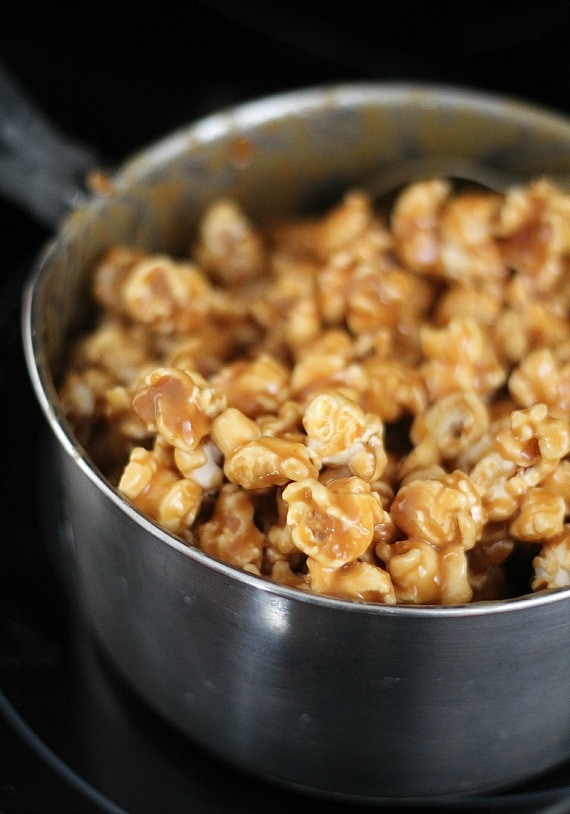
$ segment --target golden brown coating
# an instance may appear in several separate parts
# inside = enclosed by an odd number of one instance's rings
[[[93,297],[100,314],[95,328],[75,343],[60,390],[61,404],[81,443],[132,505],[179,538],[232,565],[291,588],[365,603],[457,604],[570,585],[570,196],[543,178],[503,194],[456,190],[448,179],[436,178],[409,185],[399,194],[388,219],[376,211],[367,193],[353,189],[323,214],[259,226],[231,199],[217,201],[203,214],[187,257],[176,258],[112,245],[93,271]]]

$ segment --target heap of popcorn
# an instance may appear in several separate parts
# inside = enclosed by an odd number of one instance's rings
[[[365,193],[353,189],[325,214],[258,226],[234,200],[218,200],[205,212],[184,258],[153,254],[123,246],[111,246],[94,269],[92,293],[98,312],[96,326],[74,343],[59,394],[76,436],[98,466],[134,506],[178,538],[234,566],[296,589],[363,602],[453,605],[570,585],[570,196],[542,178],[500,194],[477,190],[456,190],[447,179],[437,178],[406,186],[388,215],[379,214]]]

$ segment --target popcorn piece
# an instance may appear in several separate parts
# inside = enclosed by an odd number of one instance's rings
[[[131,402],[133,389],[144,374],[156,366],[152,361],[148,339],[144,330],[139,327],[127,327],[107,317],[93,333],[81,339],[76,345],[73,352],[72,370],[67,375],[60,389],[63,407],[77,427],[105,419],[113,429],[126,438],[140,441],[151,436],[150,432],[133,410]]]
[[[315,478],[319,472],[311,451],[301,443],[269,436],[262,436],[241,445],[225,455],[224,472],[229,480],[249,490],[265,489],[272,486],[280,486],[292,481],[301,481],[307,478]]]
[[[338,205],[334,207],[319,223],[316,246],[318,257],[328,257],[342,250],[358,241],[374,222],[374,214],[369,196],[361,192],[355,191],[346,194]]]
[[[519,500],[526,490],[540,484],[557,466],[559,462],[570,450],[570,426],[567,420],[550,417],[545,404],[538,404],[525,410],[514,410],[509,416],[505,426],[496,433],[494,449],[483,456],[473,467],[470,477],[481,491],[483,503],[489,519],[497,521],[507,519],[517,510]]]
[[[168,333],[175,331],[179,332],[196,328],[204,322],[208,313],[208,282],[198,269],[191,263],[174,261],[167,256],[155,255],[141,260],[131,268],[123,283],[121,294],[125,314],[136,322],[149,325],[156,331]]]
[[[442,465],[440,453],[436,441],[431,437],[426,437],[421,443],[414,447],[399,460],[395,482],[401,487],[413,480],[431,478],[446,474],[446,471]]]
[[[480,491],[482,496],[482,501],[488,520],[496,522],[507,520],[513,516],[518,508],[518,497],[524,489],[512,490],[507,490],[507,482],[517,474],[517,466],[512,461],[506,460],[496,451],[491,451],[475,464],[470,474],[471,479]]]
[[[313,399],[304,412],[303,424],[307,433],[309,446],[318,456],[320,461],[325,464],[347,465],[351,473],[367,481],[377,480],[381,475],[386,465],[387,460],[383,442],[383,425],[380,419],[373,414],[365,414],[358,404],[336,391],[325,391]]]
[[[481,326],[471,318],[458,318],[453,319],[443,328],[439,329],[426,326],[421,331],[422,350],[427,358],[420,369],[425,379],[430,396],[433,401],[455,390],[474,390],[481,394],[493,393],[506,382],[507,374],[497,358],[492,343]]]
[[[216,502],[212,519],[196,527],[196,534],[200,548],[207,553],[235,566],[249,570],[255,573],[260,573],[265,538],[254,523],[255,508],[250,495],[239,486],[232,484],[224,484],[221,488]]]
[[[570,360],[568,352],[569,348],[567,344],[557,353],[557,348],[538,348],[531,351],[511,373],[508,385],[509,393],[520,407],[530,407],[534,404],[543,403],[547,405],[550,415],[555,417],[566,418],[570,413]]]
[[[210,429],[210,435],[213,441],[225,456],[229,455],[235,450],[250,441],[258,439],[261,435],[261,431],[256,422],[234,407],[229,406],[213,419]]]
[[[346,321],[349,328],[354,335],[377,330],[383,327],[393,331],[397,329],[405,333],[416,330],[432,300],[432,289],[423,278],[413,276],[398,268],[385,268],[368,264],[360,264],[351,273],[349,286],[346,293]]]
[[[141,442],[145,439],[152,437],[152,432],[135,412],[132,406],[132,389],[121,386],[114,386],[107,389],[104,396],[105,406],[105,415],[110,424],[117,428],[122,435],[131,440]]]
[[[508,192],[501,208],[497,231],[502,240],[502,254],[509,266],[524,276],[533,291],[551,290],[565,270],[565,260],[570,252],[570,196],[555,187],[546,179],[538,179],[525,187],[514,188]]]
[[[376,414],[385,422],[393,422],[406,415],[416,415],[426,408],[428,399],[426,386],[423,377],[416,369],[396,359],[384,359],[378,356],[373,356],[363,361],[363,369],[366,376],[366,386],[359,399],[364,409]]]
[[[552,494],[559,495],[564,499],[565,507],[565,513],[570,515],[570,460],[565,458],[559,462],[555,468],[541,481],[541,486]]]
[[[292,540],[291,527],[287,525],[287,515],[288,507],[282,496],[282,490],[278,489],[276,495],[277,520],[267,531],[268,547],[266,550],[266,556],[274,563],[279,559],[289,558],[292,555],[298,555],[299,551]]]
[[[178,448],[174,448],[174,461],[178,469],[186,478],[190,478],[199,484],[203,490],[211,490],[220,487],[223,480],[222,457],[220,450],[213,442],[204,439],[193,451],[188,451]]]
[[[74,349],[73,364],[75,368],[84,369],[96,367],[109,373],[115,383],[123,385],[129,385],[139,378],[141,370],[145,368],[152,363],[150,348],[147,333],[139,326],[126,326],[111,319],[104,319],[96,331],[79,342]]]
[[[434,443],[443,461],[452,461],[471,448],[476,442],[480,440],[489,427],[489,415],[483,399],[474,391],[467,390],[458,392],[452,392],[444,396],[422,413],[416,416],[410,430],[410,440],[417,446],[425,442]]]
[[[496,324],[500,318],[503,305],[503,284],[486,280],[484,286],[478,285],[466,285],[462,283],[452,283],[443,290],[435,303],[434,314],[434,323],[439,326],[443,326],[455,318],[470,318],[489,329],[494,340]]]
[[[358,393],[366,386],[367,378],[361,366],[355,359],[356,350],[355,344],[349,334],[344,329],[330,329],[323,332],[305,347],[297,349],[295,360],[291,373],[291,395],[299,403],[306,403],[317,393],[323,390],[333,388],[345,392]]]
[[[302,442],[269,436],[262,436],[261,431],[257,424],[235,408],[229,407],[212,422],[211,433],[212,439],[225,456],[224,473],[229,480],[240,485],[244,488],[254,490],[283,485],[289,481],[301,480],[308,477],[316,477],[318,470],[314,456]]]
[[[210,378],[210,383],[217,393],[225,395],[228,405],[237,408],[250,417],[254,418],[263,414],[277,411],[280,406],[289,396],[289,373],[283,364],[270,355],[264,353],[252,361],[240,360],[227,365]]]
[[[441,212],[451,192],[451,184],[444,179],[435,179],[411,184],[400,193],[393,208],[391,218],[391,227],[395,240],[395,250],[398,257],[405,267],[419,273],[437,277],[442,275],[441,254],[441,241],[439,231]]]
[[[504,289],[504,306],[497,318],[493,333],[494,341],[502,357],[512,363],[518,364],[531,349],[542,346],[551,347],[570,338],[570,322],[568,316],[568,305],[558,291],[537,296],[528,286],[522,275],[515,274]]]
[[[141,447],[135,447],[131,453],[129,461],[118,484],[118,490],[131,501],[134,506],[174,534],[183,535],[191,527],[201,506],[202,488],[191,479],[181,478],[173,466],[165,464],[163,456],[156,454]]]
[[[303,409],[302,405],[295,401],[291,400],[287,400],[279,408],[277,412],[259,416],[254,420],[259,428],[261,435],[286,438],[290,440],[297,440],[301,441],[304,437],[302,422]]]
[[[275,521],[268,530],[266,536],[267,543],[264,553],[264,573],[269,573],[272,579],[289,586],[302,588],[310,590],[307,580],[306,557],[296,546],[293,540],[290,526],[286,525],[288,506],[282,498],[282,490],[278,488],[275,497],[277,516]]]
[[[362,191],[354,190],[347,192],[340,201],[321,217],[307,217],[292,221],[281,222],[270,230],[272,241],[287,252],[299,257],[315,259],[322,263],[341,256],[345,259],[371,259],[386,251],[391,245],[391,236],[385,227],[375,215],[370,197]]]
[[[370,491],[370,485],[356,476],[332,481],[326,486],[311,478],[287,485],[281,496],[288,505],[287,523],[291,528],[293,541],[300,550],[326,567],[337,568],[361,556],[372,541],[375,525],[386,521],[386,512],[381,506],[377,495]]]
[[[467,553],[469,583],[473,591],[473,601],[500,599],[510,595],[511,590],[507,576],[505,564],[515,549],[515,541],[510,537],[507,523],[488,523],[485,527],[481,538],[474,548],[470,549]]]
[[[113,386],[114,380],[107,371],[94,367],[90,367],[84,370],[71,371],[66,377],[60,389],[60,399],[64,413],[76,424],[82,423],[86,419],[94,420],[105,414],[106,394],[109,388]]]
[[[235,358],[236,342],[245,347],[259,340],[259,328],[252,323],[243,305],[234,307],[234,303],[220,296],[218,292],[209,292],[208,303],[203,306],[208,316],[201,322],[195,321],[191,329],[180,333],[164,333],[149,329],[156,355],[164,366],[197,371],[207,378],[217,371],[231,358]]]
[[[542,471],[546,470],[550,472],[562,458],[570,452],[570,425],[568,420],[550,417],[546,405],[538,404],[523,410],[512,411],[509,426],[496,436],[497,449],[506,460],[512,461],[522,468],[539,467]]]
[[[270,575],[272,580],[277,583],[289,587],[304,590],[310,590],[306,575],[293,570],[289,561],[284,558],[279,558],[274,561],[271,567]]]
[[[318,306],[312,295],[304,298],[295,300],[284,316],[283,337],[286,344],[294,353],[316,338],[320,334],[322,326]]]
[[[347,303],[351,287],[352,277],[354,269],[354,257],[350,254],[342,253],[332,257],[326,265],[320,269],[316,278],[316,303],[324,324],[328,326],[341,326],[345,320]]]
[[[92,290],[95,301],[104,308],[107,313],[117,316],[124,316],[124,306],[122,296],[122,291],[124,282],[133,267],[146,256],[144,252],[123,246],[112,246],[105,253],[95,268]]]
[[[469,283],[506,276],[506,268],[493,232],[501,200],[500,196],[485,194],[465,194],[451,198],[451,185],[442,178],[409,185],[400,195],[395,205],[392,217],[392,228],[396,238],[396,252],[405,265],[421,273]]]
[[[265,250],[262,238],[242,209],[232,200],[222,200],[212,205],[207,211],[202,219],[199,229],[199,240],[194,252],[199,264],[205,268],[215,279],[227,285],[235,285],[259,276],[265,268]]]
[[[470,602],[472,595],[472,590],[469,584],[466,554],[462,545],[439,546],[433,545],[425,540],[412,538],[389,545],[377,546],[378,557],[384,561],[393,584],[397,602],[408,604],[437,604],[454,605]]]
[[[376,602],[392,605],[396,603],[395,592],[389,575],[381,566],[359,561],[349,562],[339,568],[328,567],[309,557],[307,561],[310,588],[316,593],[341,598],[369,602]]]
[[[436,546],[458,545],[467,550],[473,547],[481,535],[486,518],[478,491],[467,475],[458,470],[452,473],[432,478],[416,479],[405,484],[397,492],[390,510],[390,515],[397,526],[410,538],[421,538]]]
[[[545,542],[542,546],[539,553],[533,560],[534,575],[531,585],[533,591],[570,587],[570,526],[566,525],[559,534]]]
[[[143,387],[136,392],[133,398],[133,409],[149,429],[159,433],[171,444],[187,452],[193,451],[209,431],[211,420],[227,406],[225,397],[216,393],[200,375],[194,372],[186,372],[173,368],[158,368],[145,378]]]
[[[494,230],[503,196],[484,193],[466,193],[457,196],[449,201],[442,214],[440,225],[441,253],[441,264],[443,276],[447,279],[459,281],[464,284],[488,283],[506,277],[507,269],[498,242],[495,238]]]
[[[528,490],[521,498],[518,514],[510,524],[509,529],[510,534],[516,539],[528,542],[535,542],[544,541],[556,536],[562,532],[566,511],[565,503],[562,496],[550,493],[546,488],[536,487]]]
[[[333,389],[340,393],[344,393],[348,398],[357,398],[367,385],[368,379],[361,365],[357,363],[347,363],[341,355],[322,353],[304,355],[294,366],[291,376],[291,389],[293,397],[301,403],[307,403],[317,394],[324,390]]]

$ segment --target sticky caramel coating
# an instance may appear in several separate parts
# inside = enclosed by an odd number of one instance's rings
[[[475,547],[467,552],[469,582],[472,589],[474,600],[487,600],[500,599],[509,593],[508,576],[505,568],[505,564],[516,549],[516,542],[510,537],[507,523],[491,523],[486,524],[483,535]]]
[[[483,395],[494,393],[505,383],[507,376],[506,371],[497,356],[491,341],[484,329],[477,321],[469,317],[454,317],[442,329],[426,326],[421,331],[422,350],[426,359],[422,364],[420,369],[428,385],[428,391],[432,400],[436,400],[447,394],[458,390],[462,391],[472,389]]]
[[[307,407],[303,416],[303,425],[307,434],[309,448],[316,454],[321,464],[347,465],[351,473],[369,482],[376,480],[382,475],[387,462],[383,439],[383,423],[378,417],[370,413],[366,414],[358,404],[337,391],[325,391],[314,398]]]
[[[184,331],[205,320],[208,313],[208,298],[209,284],[206,278],[193,264],[176,262],[167,257],[159,255],[140,260],[129,272],[124,281],[122,289],[122,299],[125,316],[137,323],[150,325],[158,332]]]
[[[395,241],[395,250],[398,257],[405,267],[415,272],[436,277],[442,276],[440,226],[442,210],[452,191],[451,184],[445,179],[435,179],[410,185],[399,196],[392,211],[391,226]]]
[[[175,447],[173,454],[175,465],[184,477],[189,478],[198,483],[204,490],[209,491],[220,487],[223,482],[222,456],[218,447],[210,440],[204,439],[192,452]]]
[[[181,540],[241,569],[290,587],[358,602],[418,604],[459,604],[569,585],[570,443],[570,196],[542,177],[502,194],[457,190],[449,179],[433,178],[409,185],[398,195],[390,214],[379,213],[367,193],[353,188],[324,213],[259,225],[232,199],[213,201],[188,239],[187,255],[177,257],[110,245],[93,269],[92,296],[98,312],[94,328],[74,342],[59,390],[62,408],[78,439],[126,499]],[[528,563],[528,575],[519,575],[522,562]]]
[[[526,491],[520,501],[517,515],[509,525],[509,533],[515,539],[530,542],[548,541],[562,532],[566,510],[565,502],[562,496],[551,493],[547,488],[535,487]]]
[[[196,533],[200,548],[206,552],[226,562],[254,573],[260,574],[264,544],[264,536],[254,524],[254,514],[255,508],[251,497],[246,490],[235,484],[225,484],[220,488],[211,519],[197,526]]]
[[[201,266],[215,278],[229,285],[234,285],[255,277],[262,273],[265,263],[264,245],[258,232],[245,214],[233,200],[221,200],[210,207],[201,222],[198,242],[195,248],[195,254]]]
[[[289,376],[287,368],[277,359],[264,352],[258,358],[251,361],[239,360],[225,366],[211,378],[211,383],[216,392],[225,396],[228,405],[235,407],[252,418],[263,414],[276,412],[289,395]]]
[[[570,343],[567,342],[554,348],[542,347],[531,350],[528,354],[512,372],[509,379],[509,393],[518,405],[522,407],[529,407],[539,402],[546,404],[552,416],[564,418],[570,414]]]
[[[259,425],[235,407],[229,407],[213,420],[211,430],[211,437],[224,456],[224,473],[228,480],[250,490],[264,489],[274,486],[281,486],[289,482],[317,476],[318,470],[314,454],[301,442],[295,439],[283,438],[268,434],[263,435]]]
[[[430,542],[433,546],[447,546],[453,544],[461,546],[466,550],[472,548],[481,536],[486,517],[478,490],[468,476],[458,470],[451,473],[433,477],[417,477],[400,487],[391,506],[390,513],[395,524],[410,538],[420,538]]]
[[[570,449],[570,426],[566,420],[549,416],[546,406],[541,403],[524,410],[514,410],[501,421],[493,437],[491,446],[472,467],[470,477],[481,492],[483,504],[489,520],[498,521],[511,518],[518,509],[520,499],[528,489],[537,486],[556,469],[561,460],[567,456]]]
[[[318,474],[318,468],[309,450],[301,443],[270,436],[262,436],[245,443],[225,455],[224,472],[229,480],[249,490],[263,489],[274,486],[279,486],[313,477]]]
[[[405,416],[421,414],[428,404],[427,389],[424,378],[415,367],[393,358],[384,358],[378,355],[372,355],[363,361],[363,367],[366,383],[360,398],[361,403],[366,410],[375,413],[385,422],[394,422]]]
[[[383,568],[375,564],[357,560],[347,563],[339,568],[327,567],[317,560],[309,558],[307,562],[310,588],[316,593],[348,599],[361,601],[376,602],[392,605],[396,603],[396,597],[390,576]]]
[[[118,485],[119,491],[131,501],[134,506],[173,533],[183,535],[195,520],[201,505],[202,489],[199,484],[191,479],[181,477],[173,462],[165,454],[164,450],[157,450],[157,454],[141,447],[135,447],[131,453]]]
[[[423,539],[411,537],[405,540],[399,541],[390,546],[378,546],[378,555],[384,560],[393,585],[396,599],[399,603],[414,604],[440,604],[453,605],[469,602],[472,597],[472,589],[469,583],[467,561],[464,549],[461,545],[437,546]]]
[[[507,460],[512,461],[521,467],[538,469],[537,477],[541,478],[552,470],[570,451],[570,422],[565,418],[557,418],[550,415],[545,404],[541,403],[525,409],[513,411],[505,429],[497,434],[496,441],[498,451]]]
[[[442,272],[445,278],[449,280],[455,279],[465,283],[476,285],[481,283],[488,285],[507,276],[507,267],[501,249],[495,238],[495,226],[502,200],[501,196],[475,192],[466,194],[449,200],[443,212],[440,224],[441,248],[440,252]]]
[[[565,514],[570,516],[570,460],[563,458],[557,465],[542,481],[541,485],[552,494],[559,495],[564,499],[565,507]]]
[[[410,429],[410,439],[417,446],[426,442],[435,444],[438,457],[445,461],[454,461],[481,439],[488,428],[489,418],[487,407],[483,399],[474,391],[467,389],[449,393],[417,415]]]
[[[366,550],[372,541],[375,525],[384,521],[385,513],[376,494],[371,491],[369,484],[357,477],[348,477],[331,481],[328,487],[316,480],[310,478],[288,485],[282,493],[283,500],[288,504],[287,523],[291,528],[293,541],[299,550],[326,567],[337,568],[359,558]]]
[[[520,363],[531,349],[542,347],[555,347],[570,337],[567,283],[559,286],[553,291],[542,293],[536,293],[530,289],[525,278],[519,274],[514,274],[503,289],[504,306],[497,318],[492,334],[499,354],[512,364]]]
[[[570,197],[545,179],[538,179],[525,188],[515,188],[509,191],[501,207],[497,233],[502,239],[502,252],[505,262],[523,276],[531,292],[543,292],[552,290],[567,269],[567,260],[570,249]]]
[[[566,524],[562,531],[556,536],[551,538],[542,545],[540,552],[533,560],[534,572],[531,588],[535,591],[545,589],[567,587],[570,582],[570,527]]]
[[[135,393],[132,400],[133,409],[148,428],[159,434],[174,446],[188,452],[193,451],[209,431],[211,419],[225,408],[226,400],[224,396],[215,392],[198,373],[171,368],[157,368],[145,378],[143,385]]]

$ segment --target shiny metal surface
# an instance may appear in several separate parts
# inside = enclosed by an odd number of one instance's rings
[[[370,84],[307,90],[257,102],[206,119],[138,154],[117,174],[112,197],[92,201],[69,217],[41,258],[26,292],[23,317],[26,354],[36,393],[59,443],[78,583],[89,616],[107,653],[135,690],[183,732],[217,754],[262,775],[320,793],[366,799],[415,798],[472,792],[511,785],[570,757],[570,590],[563,590],[510,601],[455,608],[423,608],[367,606],[298,593],[238,571],[178,542],[134,511],[94,469],[70,433],[57,405],[55,385],[69,336],[86,320],[85,292],[92,262],[109,242],[121,241],[154,250],[180,251],[188,245],[200,210],[222,192],[233,195],[257,218],[311,208],[332,201],[343,189],[398,158],[443,153],[475,158],[512,172],[570,172],[570,121],[514,100],[497,99],[464,89]]]

